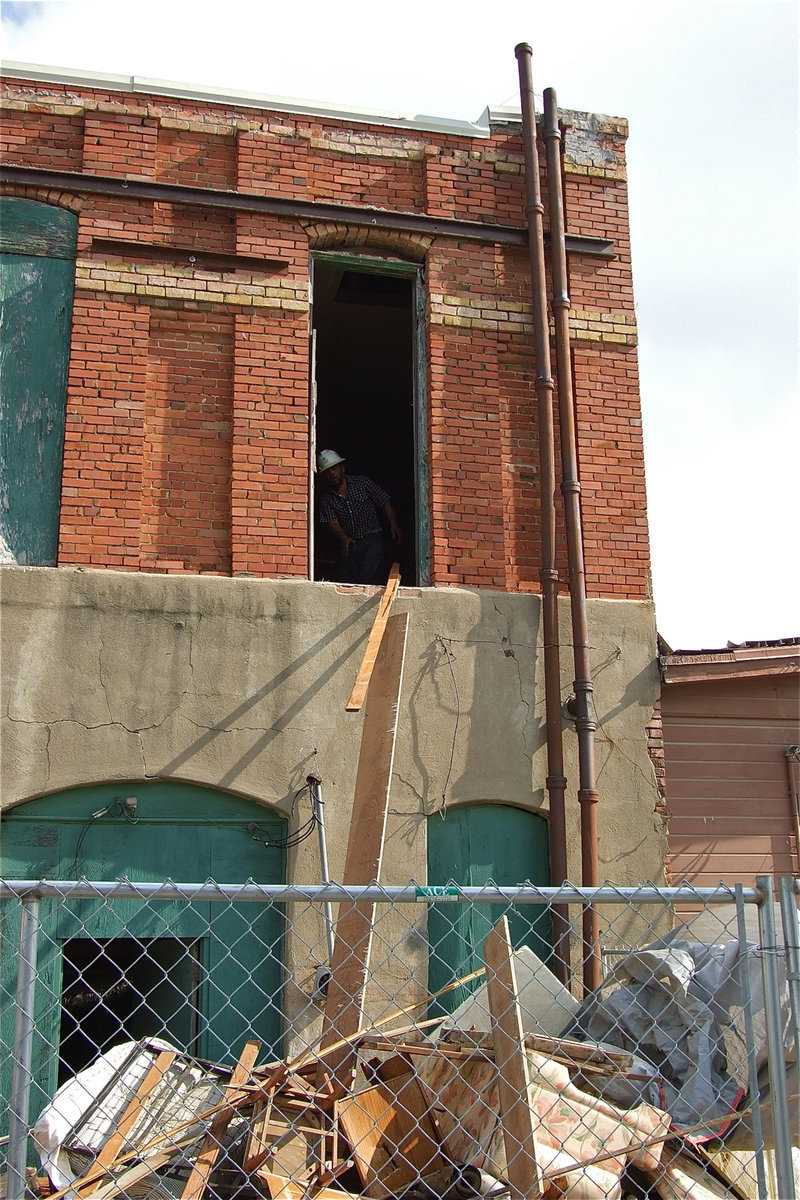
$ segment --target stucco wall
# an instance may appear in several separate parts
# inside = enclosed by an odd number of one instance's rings
[[[9,567],[2,569],[3,715],[2,795],[4,808],[75,785],[114,780],[181,779],[232,791],[290,815],[293,796],[313,767],[322,775],[331,878],[342,878],[363,716],[344,712],[378,601],[376,591],[301,581],[234,580],[71,569]],[[426,818],[440,809],[455,738],[455,749],[446,796],[448,806],[474,801],[499,801],[547,814],[539,596],[455,589],[402,589],[394,605],[410,617],[383,872],[387,884],[426,879]],[[645,729],[659,690],[652,605],[643,602],[598,600],[589,603],[596,686],[600,877],[622,884],[663,880],[665,842]],[[570,878],[580,880],[575,733],[565,723]],[[289,880],[314,883],[320,881],[317,839],[307,839],[289,860]],[[570,694],[569,603],[562,602],[563,698]],[[295,970],[295,1019],[313,980],[313,963],[306,978]]]

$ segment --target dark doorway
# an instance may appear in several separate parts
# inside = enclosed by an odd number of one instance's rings
[[[389,492],[405,539],[399,548],[387,537],[385,546],[387,566],[399,560],[403,584],[425,583],[425,564],[420,562],[420,506],[424,503],[417,443],[418,402],[416,394],[417,332],[415,319],[417,268],[400,264],[321,257],[314,260],[313,297],[316,396],[315,415],[315,450],[333,448],[346,459],[348,473],[368,475]],[[313,579],[337,579],[338,558],[335,545],[315,514]]]
[[[106,939],[77,938],[64,941],[59,1066],[59,1084],[90,1064],[100,1054],[120,1043],[150,1037],[164,1037],[188,1052],[194,1051],[198,1032],[199,940],[164,938],[144,939],[123,937]]]

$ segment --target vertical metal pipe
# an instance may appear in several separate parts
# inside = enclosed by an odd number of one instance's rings
[[[25,896],[22,901],[17,977],[16,1006],[11,1091],[9,1106],[9,1130],[7,1184],[7,1200],[24,1200],[30,1097],[32,1078],[31,1066],[34,1025],[34,1005],[37,959],[37,940],[39,925],[39,898]]]
[[[774,916],[772,876],[760,875],[755,880],[761,894],[758,908],[768,1056],[768,1064],[775,1146],[775,1161],[779,1196],[784,1200],[796,1200],[791,1146],[792,1140],[789,1121],[785,1055],[781,1015],[781,1003],[778,964],[778,950]]]
[[[800,746],[790,746],[785,749],[789,802],[795,840],[795,857],[797,870],[800,874]]]
[[[322,795],[321,788],[322,781],[320,777],[310,773],[306,778],[310,789],[313,813],[317,824],[320,856],[322,881],[326,884],[330,883],[327,854]],[[331,903],[326,901],[324,905],[326,924],[326,932],[329,957],[329,965],[332,964],[334,949],[334,924]]]
[[[760,1197],[768,1196],[765,1165],[765,1150],[762,1125],[758,1073],[758,1067],[749,966],[749,945],[747,933],[742,883],[737,883],[735,887],[738,941],[740,960],[740,975],[742,988],[749,1084],[751,1100],[751,1119],[758,1191]]]
[[[531,64],[532,52],[529,44],[521,43],[515,49],[519,69],[526,192],[526,207],[533,308],[539,453],[541,530],[541,575],[547,763],[546,785],[549,801],[550,869],[552,886],[558,886],[567,880],[566,814],[565,802],[566,781],[563,759],[559,629],[558,622],[558,575],[555,564],[556,517],[555,496],[555,461],[552,378],[546,295],[543,216],[536,137],[536,119]],[[563,984],[568,982],[570,970],[568,909],[563,904],[552,907],[554,942],[554,972]]]
[[[794,882],[792,878],[784,876],[779,879],[778,883],[784,944],[786,952],[787,978],[795,1053],[796,1059],[800,1052],[800,918],[795,897]]]
[[[544,93],[544,134],[546,153],[551,245],[550,252],[552,275],[562,473],[561,489],[564,501],[573,643],[575,712],[579,759],[579,798],[581,819],[582,886],[599,887],[597,816],[598,792],[596,786],[594,740],[597,724],[594,716],[580,496],[569,326],[570,301],[568,287],[559,116],[555,90],[549,87]],[[584,986],[590,992],[601,983],[601,961],[599,949],[599,917],[596,909],[587,904],[583,916],[584,960]]]

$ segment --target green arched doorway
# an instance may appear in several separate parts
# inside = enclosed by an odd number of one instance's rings
[[[427,825],[428,885],[444,885],[451,881],[464,886],[479,886],[492,882],[501,885],[533,884],[544,887],[549,884],[549,842],[547,821],[529,811],[505,805],[481,803],[450,808],[443,820],[438,814],[429,818]],[[504,904],[474,904],[439,903],[430,906],[428,917],[429,960],[428,987],[432,993],[483,965],[483,944],[492,926],[505,913],[508,917],[513,946],[529,945],[545,962],[552,952],[552,933],[548,910],[538,906],[521,906],[511,911]],[[481,983],[480,979],[465,987],[456,988],[431,1005],[429,1016],[451,1012]]]
[[[132,1039],[160,1036],[203,1059],[221,1063],[235,1060],[248,1037],[258,1037],[266,1054],[277,1048],[281,1033],[281,997],[284,918],[282,906],[257,903],[89,900],[62,902],[44,899],[40,905],[31,1112],[38,1112],[60,1083],[109,1046]],[[2,874],[5,879],[110,881],[124,876],[134,882],[202,883],[285,882],[285,820],[251,801],[211,789],[176,782],[152,781],[76,788],[23,804],[2,817]],[[19,909],[15,901],[2,902],[4,931],[2,1041],[12,1046]],[[9,1095],[10,1065],[0,1071],[0,1084]]]

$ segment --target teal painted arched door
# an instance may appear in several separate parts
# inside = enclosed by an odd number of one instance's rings
[[[161,1036],[203,1059],[224,1063],[236,1058],[248,1037],[258,1037],[267,1055],[277,1048],[281,1032],[281,997],[284,916],[282,906],[257,903],[100,901],[40,902],[33,1070],[35,1085],[31,1111],[38,1112],[59,1083],[111,1045],[134,1038]],[[3,817],[1,873],[5,879],[110,881],[123,876],[133,881],[200,883],[285,882],[286,820],[245,799],[190,784],[153,781],[77,788],[24,804]],[[17,901],[3,901],[2,1042],[12,1046],[19,909]],[[0,1086],[8,1096],[10,1068],[1,1070]]]
[[[549,885],[549,842],[547,821],[530,811],[499,804],[474,804],[448,809],[444,818],[436,814],[427,821],[428,884],[435,887],[452,881],[465,886],[479,886],[492,882],[502,885],[534,884],[540,886]],[[552,933],[548,911],[539,906],[520,906],[510,911],[504,904],[465,905],[446,902],[430,905],[428,917],[429,960],[428,987],[432,993],[483,965],[483,944],[494,923],[505,913],[508,917],[511,940],[515,947],[528,945],[546,962],[552,951]],[[481,982],[480,978],[470,985],[452,990],[431,1006],[430,1016],[453,1011]]]

